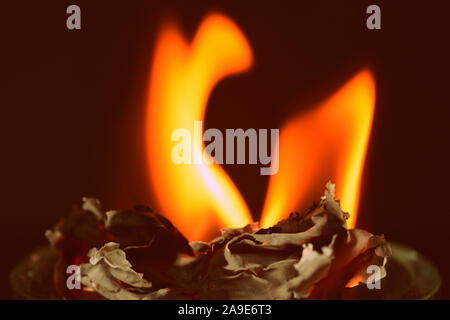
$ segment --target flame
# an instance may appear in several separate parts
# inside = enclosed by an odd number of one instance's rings
[[[249,69],[253,60],[251,50],[244,36],[233,22],[219,14],[212,14],[204,20],[190,46],[186,43],[175,25],[165,24],[157,42],[150,82],[147,121],[147,144],[150,178],[160,211],[176,222],[177,227],[190,239],[203,239],[210,228],[215,225],[231,227],[240,227],[251,222],[251,216],[246,204],[235,185],[219,165],[176,165],[171,160],[171,135],[173,131],[180,128],[189,129],[194,137],[193,122],[203,120],[208,99],[213,88],[223,77]],[[193,149],[193,157],[202,157],[203,142],[196,142]]]
[[[252,221],[249,210],[238,189],[222,168],[216,164],[177,165],[172,162],[171,153],[174,144],[170,143],[172,132],[180,128],[188,129],[194,137],[193,158],[203,159],[202,128],[193,128],[194,121],[203,121],[208,99],[215,85],[226,76],[247,70],[254,63],[250,47],[242,33],[234,23],[222,15],[212,14],[203,21],[191,44],[187,44],[177,27],[172,24],[165,24],[157,42],[150,81],[147,121],[147,144],[150,178],[159,210],[169,217],[189,240],[207,239],[214,227],[242,227]],[[348,224],[351,229],[355,226],[362,171],[371,128],[375,102],[375,86],[371,73],[364,69],[327,100],[310,112],[293,117],[281,130],[279,145],[279,172],[271,176],[261,221],[261,227],[270,227],[291,211],[297,210],[300,204],[304,203],[309,190],[321,190],[330,178],[337,186],[337,196],[344,211],[351,213]]]
[[[359,274],[357,274],[351,278],[345,286],[346,287],[351,288],[357,286],[361,283],[365,283],[365,279]]]
[[[278,174],[271,176],[261,222],[263,227],[269,227],[276,223],[285,215],[297,209],[305,197],[308,190],[320,190],[330,178],[337,186],[336,197],[341,200],[341,208],[351,214],[348,223],[348,228],[354,228],[356,221],[362,171],[371,129],[375,103],[375,87],[373,78],[369,70],[363,70],[353,78],[332,96],[318,107],[306,114],[297,116],[290,121],[281,129],[279,145],[279,157],[280,161]]]

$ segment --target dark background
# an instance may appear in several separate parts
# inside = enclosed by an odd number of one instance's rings
[[[178,3],[171,1],[21,1],[1,5],[1,143],[2,178],[1,227],[1,298],[9,298],[8,273],[18,259],[39,244],[45,243],[44,233],[84,195],[99,197],[106,208],[126,208],[138,203],[150,203],[145,152],[145,105],[149,72],[156,33],[163,17],[175,17],[188,37],[192,37],[203,17],[212,10],[222,12],[232,19],[247,36],[255,57],[253,70],[242,75],[226,79],[216,87],[209,102],[205,123],[207,127],[226,128],[263,128],[280,127],[289,116],[324,99],[363,67],[371,67],[376,80],[377,98],[373,128],[363,178],[358,226],[375,233],[384,233],[387,238],[412,246],[430,258],[440,270],[444,279],[440,297],[450,298],[450,278],[446,273],[450,266],[449,247],[450,220],[449,197],[449,81],[450,31],[446,1],[302,1],[284,2],[192,0]],[[262,207],[267,186],[267,177],[259,176],[259,167],[227,166],[227,170],[241,191],[256,219]],[[369,4],[379,4],[382,12],[382,30],[370,31],[365,28],[366,9]],[[82,28],[79,32],[66,30],[66,6],[78,3],[82,12]]]

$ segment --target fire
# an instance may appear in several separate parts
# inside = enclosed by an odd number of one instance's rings
[[[159,210],[169,217],[189,240],[207,239],[210,231],[222,227],[242,227],[252,221],[250,212],[238,189],[222,168],[216,164],[175,165],[171,160],[171,133],[179,128],[192,130],[193,121],[203,121],[208,99],[215,85],[226,76],[247,70],[253,62],[252,52],[246,39],[237,26],[224,16],[214,14],[207,17],[200,26],[191,44],[186,43],[178,28],[172,24],[165,24],[157,42],[150,81],[147,121],[147,147],[150,177]],[[290,212],[297,209],[306,194],[306,190],[315,189],[321,190],[330,178],[337,186],[337,195],[344,210],[351,213],[350,228],[355,225],[361,175],[373,117],[375,96],[374,82],[369,71],[362,71],[321,105],[309,113],[295,117],[282,128],[279,145],[279,172],[271,177],[262,217],[262,227],[269,227]],[[203,140],[194,138],[200,134],[194,129],[193,157],[202,158]]]
[[[356,286],[360,284],[361,283],[365,283],[365,279],[360,275],[358,274],[349,280],[349,281],[346,285],[346,287],[351,288]]]
[[[287,123],[281,130],[279,155],[280,159],[278,174],[271,177],[261,222],[263,227],[269,227],[281,219],[284,215],[297,209],[305,196],[307,190],[320,190],[330,178],[337,186],[336,197],[341,200],[341,208],[351,214],[348,223],[348,228],[354,228],[357,214],[361,177],[367,147],[369,139],[375,103],[375,88],[374,81],[369,71],[365,70],[358,74],[326,101],[309,113],[297,116]]]
[[[200,27],[192,43],[188,45],[176,27],[170,24],[164,26],[157,43],[150,84],[150,93],[148,103],[147,128],[147,147],[151,180],[160,210],[170,217],[181,231],[190,239],[200,239],[205,237],[208,230],[214,225],[233,227],[239,227],[251,222],[251,216],[246,204],[235,185],[219,165],[175,165],[171,160],[171,133],[178,128],[191,128],[193,122],[203,120],[208,98],[215,85],[224,77],[248,69],[252,63],[252,53],[247,41],[236,25],[223,16],[215,14],[207,17]],[[202,157],[203,142],[194,145],[193,157]]]

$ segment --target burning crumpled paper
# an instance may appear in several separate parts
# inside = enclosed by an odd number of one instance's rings
[[[89,260],[81,265],[81,283],[107,299],[180,299],[187,298],[210,299],[305,299],[339,298],[344,287],[354,276],[364,282],[367,276],[366,269],[369,264],[379,265],[382,270],[382,277],[386,275],[384,265],[392,250],[384,238],[359,229],[347,230],[346,221],[348,214],[344,213],[335,199],[334,184],[328,183],[325,192],[319,203],[304,215],[294,213],[271,228],[261,229],[254,223],[239,229],[223,229],[221,236],[208,243],[199,241],[190,243],[187,250],[179,233],[171,224],[166,226],[165,233],[153,232],[153,236],[142,241],[124,241],[131,236],[132,229],[125,229],[119,224],[114,236],[104,237],[104,243],[99,249],[92,247],[88,253]],[[162,246],[174,254],[161,265],[161,251],[151,249],[162,236],[179,246]],[[113,230],[111,217],[118,213],[105,214],[106,231]],[[94,214],[101,217],[99,206],[95,206]],[[122,213],[122,223],[132,216]],[[160,264],[160,268],[152,268],[152,264]]]

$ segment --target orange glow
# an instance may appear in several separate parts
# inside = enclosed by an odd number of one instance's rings
[[[353,279],[352,277],[346,285],[345,287],[351,288],[356,286],[360,284],[361,283],[365,283],[365,281],[363,277],[361,275],[358,274],[353,277]]]
[[[188,130],[194,138],[193,158],[201,158],[204,144],[195,138],[194,121],[203,121],[208,99],[215,85],[224,77],[247,70],[253,62],[252,52],[243,34],[233,22],[221,15],[212,14],[203,21],[191,44],[187,43],[176,26],[167,23],[163,28],[157,42],[150,81],[147,120],[147,147],[150,177],[153,192],[156,197],[158,210],[168,216],[189,240],[208,240],[211,231],[224,227],[242,227],[252,221],[248,207],[234,184],[222,168],[216,164],[177,165],[172,162],[171,153],[176,142],[171,140],[173,131],[180,128]],[[375,86],[371,73],[364,69],[327,100],[308,113],[294,116],[280,129],[279,154],[279,172],[271,176],[261,219],[261,227],[270,227],[305,203],[310,190],[322,190],[329,179],[336,184],[336,197],[341,200],[341,208],[350,214],[348,228],[355,228],[362,171],[371,128],[375,102]]]
[[[270,227],[291,212],[298,209],[299,205],[303,203],[307,190],[322,190],[328,179],[336,184],[336,197],[341,200],[341,209],[351,214],[347,224],[350,229],[355,227],[357,214],[362,170],[370,134],[375,104],[375,88],[374,81],[370,72],[365,70],[358,74],[326,101],[308,113],[296,116],[281,128],[279,144],[279,173],[270,177],[268,191],[261,221],[262,227]]]
[[[241,227],[251,222],[251,216],[245,202],[234,184],[221,167],[217,164],[175,165],[171,159],[171,151],[175,143],[171,141],[171,135],[174,130],[181,128],[189,130],[194,137],[193,126],[194,121],[202,121],[210,94],[217,82],[229,75],[244,71],[250,67],[253,60],[251,50],[244,36],[232,21],[218,14],[207,16],[201,25],[191,44],[187,44],[177,28],[170,24],[165,25],[157,42],[150,83],[147,120],[147,148],[151,183],[158,203],[158,209],[170,218],[187,238],[191,240],[205,239],[209,230],[219,227]],[[203,143],[194,145],[193,156],[202,156]]]

